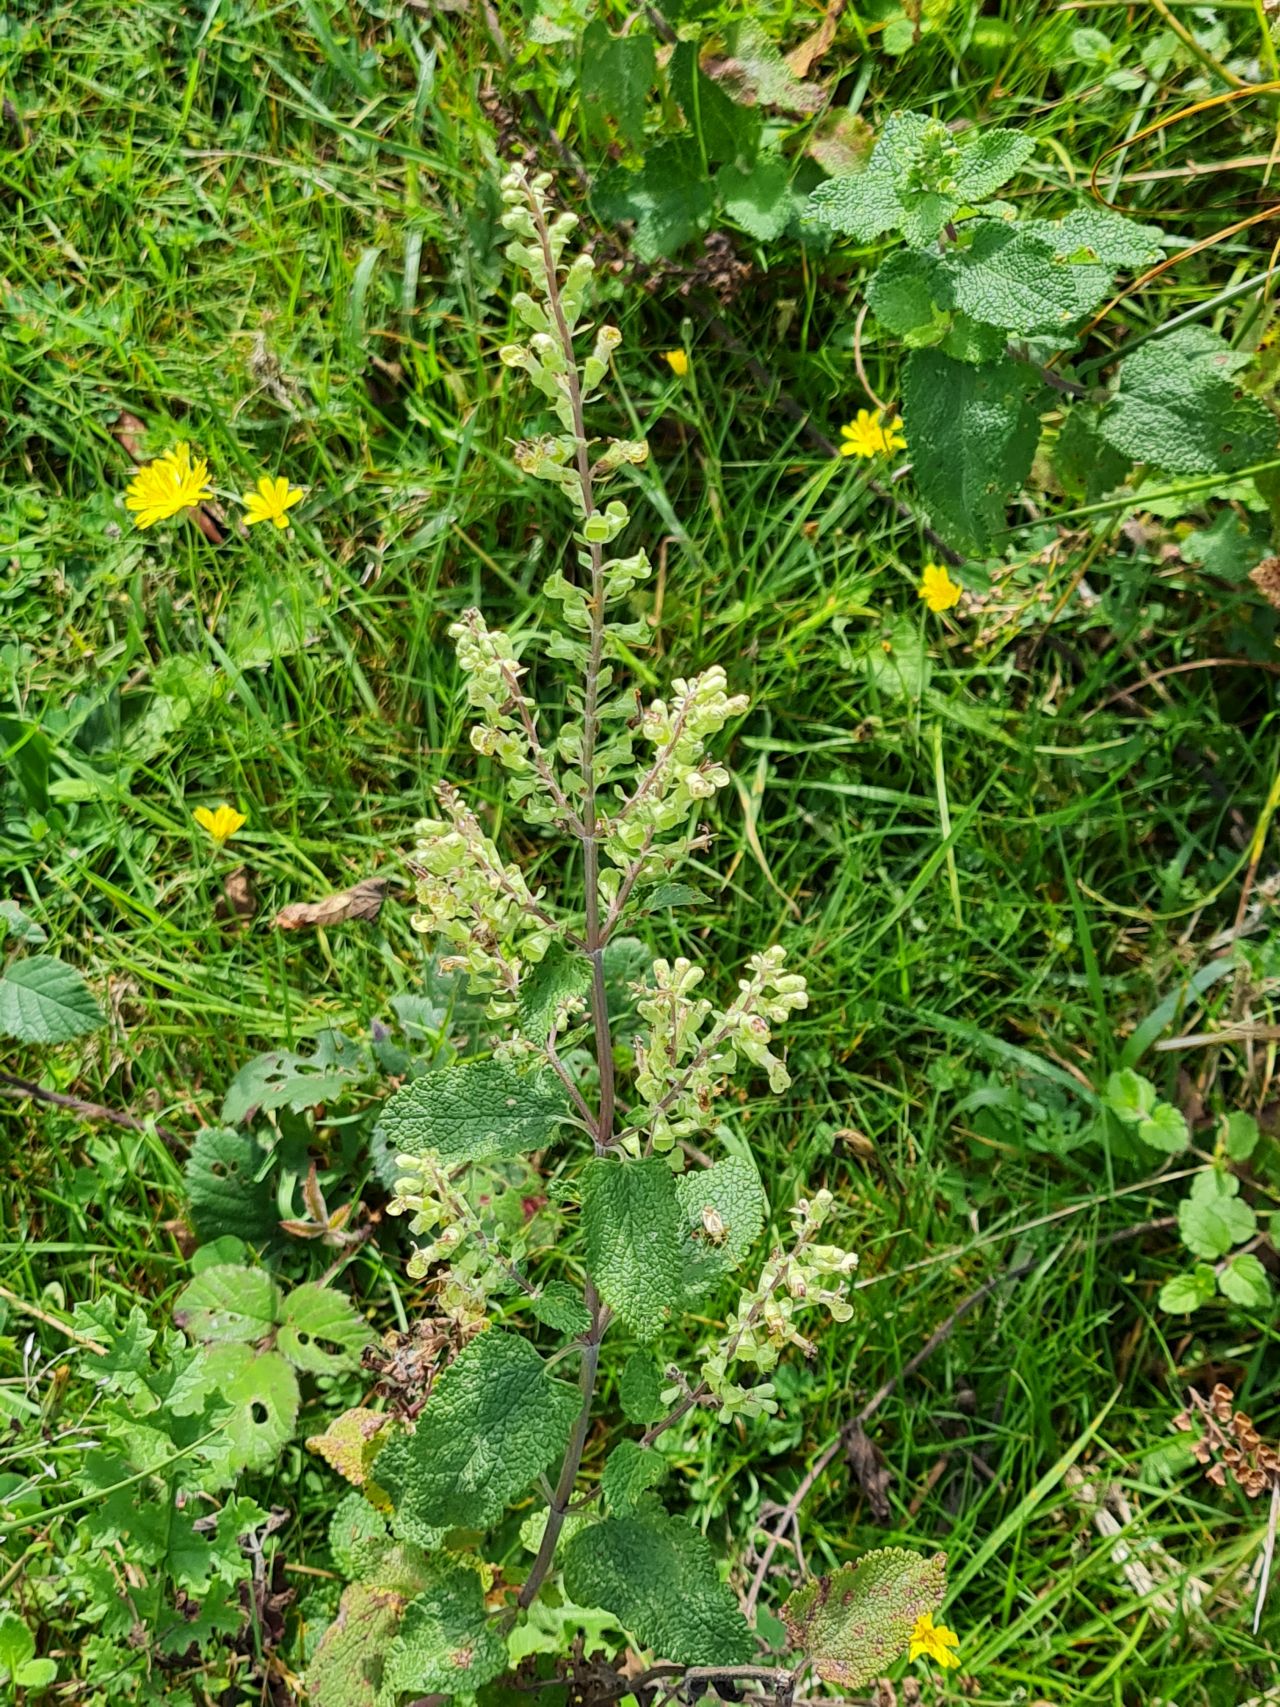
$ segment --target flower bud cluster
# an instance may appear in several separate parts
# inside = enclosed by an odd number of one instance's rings
[[[478,1208],[458,1189],[432,1153],[422,1156],[398,1155],[397,1162],[402,1171],[387,1211],[394,1215],[410,1215],[409,1230],[413,1235],[430,1234],[430,1242],[417,1247],[407,1266],[410,1277],[422,1278],[439,1265],[447,1265],[444,1274],[436,1277],[439,1283],[435,1306],[463,1329],[485,1321],[489,1298],[508,1289],[528,1251],[521,1221],[500,1213],[512,1194],[500,1192],[483,1197]]]
[[[509,1013],[518,993],[523,967],[543,959],[554,935],[551,927],[537,916],[537,900],[518,865],[503,862],[497,848],[451,786],[444,783],[435,791],[445,818],[421,820],[415,827],[416,896],[419,908],[411,923],[420,933],[443,937],[456,951],[442,960],[442,970],[467,972],[477,990],[494,995],[489,1011],[497,1015]]]
[[[848,1321],[853,1311],[848,1299],[848,1279],[857,1265],[857,1255],[834,1245],[813,1243],[814,1236],[829,1216],[835,1199],[825,1188],[812,1199],[801,1199],[791,1211],[795,1239],[791,1250],[773,1249],[754,1288],[743,1292],[736,1309],[730,1316],[722,1340],[701,1368],[702,1379],[719,1405],[721,1420],[776,1412],[777,1407],[771,1382],[745,1388],[728,1373],[735,1362],[765,1373],[775,1368],[785,1348],[793,1345],[809,1358],[817,1349],[795,1323],[800,1310],[823,1309],[834,1322]]]
[[[617,865],[626,867],[642,851],[655,876],[665,866],[661,852],[654,846],[660,836],[688,825],[691,813],[731,781],[728,769],[704,756],[708,739],[721,731],[729,718],[743,714],[749,706],[748,695],[729,695],[725,671],[718,664],[689,679],[676,678],[671,702],[654,700],[643,713],[638,736],[654,749],[653,761],[633,793],[611,817],[606,852]]]
[[[725,1011],[717,1011],[708,999],[694,995],[705,975],[703,970],[682,957],[671,963],[661,959],[654,962],[652,985],[643,989],[636,1010],[649,1024],[648,1034],[636,1047],[636,1087],[646,1106],[636,1125],[650,1134],[655,1151],[668,1152],[680,1138],[715,1124],[714,1099],[721,1080],[742,1060],[765,1071],[772,1091],[780,1094],[791,1082],[784,1063],[771,1050],[771,1026],[782,1023],[791,1012],[808,1004],[805,977],[784,971],[785,951],[777,945],[749,959],[750,976],[739,981],[739,995]]]

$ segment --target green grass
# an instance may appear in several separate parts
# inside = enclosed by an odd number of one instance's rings
[[[1173,1213],[1179,1190],[1079,1136],[1097,1087],[1158,1007],[1225,950],[1251,837],[1279,767],[1268,612],[1241,578],[1176,553],[1231,497],[1198,488],[1127,530],[1122,509],[1063,525],[1029,516],[1002,561],[967,571],[980,602],[955,621],[929,617],[914,592],[930,544],[849,466],[818,453],[775,400],[783,387],[828,436],[861,404],[849,334],[868,255],[807,255],[791,246],[722,309],[739,351],[716,346],[699,299],[616,275],[609,310],[626,332],[616,427],[653,441],[632,511],[662,574],[640,686],[718,661],[753,704],[733,739],[716,843],[695,877],[710,903],[650,926],[656,951],[708,952],[725,991],[743,957],[776,937],[805,962],[813,1000],[790,1042],[791,1092],[740,1109],[777,1213],[805,1185],[829,1184],[861,1266],[855,1318],[780,1379],[785,1414],[766,1429],[691,1430],[676,1460],[687,1508],[747,1566],[765,1504],[786,1502],[808,1462],[971,1291],[1018,1268],[878,1410],[868,1429],[891,1470],[892,1525],[880,1528],[840,1458],[800,1514],[808,1566],[837,1563],[887,1536],[948,1551],[971,1700],[1227,1705],[1275,1685],[1276,1595],[1258,1636],[1249,1627],[1265,1510],[1208,1486],[1171,1446],[1181,1385],[1229,1378],[1261,1425],[1280,1413],[1276,1323],[1211,1308],[1188,1331],[1154,1304],[1180,1257],[1167,1226],[1118,1243],[1115,1234]],[[270,928],[276,909],[396,866],[440,776],[495,791],[467,745],[446,627],[468,605],[531,632],[564,524],[510,461],[523,407],[495,360],[508,329],[489,86],[546,163],[555,159],[516,93],[527,86],[595,178],[605,152],[584,139],[568,52],[532,46],[521,7],[499,8],[520,65],[506,72],[477,18],[414,8],[155,4],[11,10],[0,33],[2,77],[27,133],[0,156],[3,263],[0,731],[11,761],[0,790],[3,883],[102,992],[112,1024],[82,1048],[5,1059],[11,1070],[194,1134],[249,1055],[388,1016],[391,996],[420,988],[426,959],[400,899],[374,925],[287,936]],[[1002,1],[979,48],[967,3],[898,60],[851,10],[817,76],[874,120],[896,105],[1029,128],[1045,205],[1068,206],[1105,148],[1222,85],[1179,60],[1133,93],[1069,52],[1072,27],[1103,29],[1130,66],[1162,25],[1147,9],[1106,4],[1067,14]],[[1,1286],[55,1320],[102,1293],[162,1307],[186,1274],[180,1146],[0,1100]],[[1132,177],[1269,149],[1275,105],[1262,98],[1190,119],[1106,165],[1101,180],[1126,207],[1192,243],[1253,207],[1259,173]],[[137,533],[119,503],[131,466],[112,429],[122,410],[140,418],[148,455],[185,436],[209,459],[222,502],[277,469],[309,490],[292,530],[209,542],[188,526]],[[1150,1537],[1209,1588],[1203,1611],[1169,1615],[1134,1590],[1068,1483],[1072,1464],[1129,1499],[1134,1549]],[[1146,1054],[1143,1068],[1185,1106],[1270,1108],[1271,1043]],[[1258,272],[1260,249],[1244,232],[1131,298],[1096,335],[1097,354]],[[1274,957],[1264,928],[1236,972],[1189,999],[1147,1041],[1273,1015]],[[319,1559],[333,1480],[294,1450],[260,1497],[292,1513],[271,1542],[286,1567]],[[11,1310],[0,1341],[4,1393],[46,1404],[68,1346],[54,1325]],[[381,1330],[418,1302],[393,1243],[354,1259],[351,1286]],[[193,827],[192,808],[226,799],[248,814],[247,828],[219,855]],[[1204,317],[1228,337],[1254,339],[1265,312],[1248,296]],[[243,927],[217,915],[225,876],[245,865],[256,909]],[[1254,6],[1216,8],[1234,55],[1261,51]],[[764,22],[788,46],[816,26],[816,8],[776,4]],[[48,1553],[37,1550],[3,1589],[28,1611]],[[868,349],[868,377],[892,396],[896,357]],[[687,340],[692,380],[675,381],[660,353]],[[1280,1206],[1272,1136],[1258,1195]]]

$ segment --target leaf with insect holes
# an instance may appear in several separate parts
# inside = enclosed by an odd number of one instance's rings
[[[233,1264],[217,1264],[198,1273],[174,1302],[174,1321],[194,1339],[209,1342],[254,1342],[263,1339],[278,1321],[282,1294],[273,1280],[264,1271]]]
[[[448,1699],[477,1690],[507,1668],[507,1642],[487,1616],[481,1574],[468,1565],[442,1554],[431,1560],[432,1581],[406,1607],[396,1635],[387,1653],[382,1698],[393,1702],[402,1695],[444,1694]]]
[[[1104,1100],[1108,1109],[1127,1125],[1136,1125],[1150,1116],[1157,1100],[1155,1088],[1149,1080],[1129,1068],[1109,1075],[1104,1090]]]
[[[373,1070],[372,1060],[363,1045],[332,1030],[321,1035],[310,1055],[283,1050],[268,1052],[251,1060],[237,1073],[224,1098],[220,1119],[231,1126],[241,1125],[259,1112],[286,1108],[293,1112],[301,1112],[339,1098],[369,1077]]]
[[[382,1140],[393,1152],[419,1156],[432,1152],[446,1165],[515,1156],[547,1146],[567,1108],[563,1088],[550,1074],[522,1073],[506,1063],[492,1060],[464,1063],[422,1076],[395,1093],[385,1104],[377,1126]]]
[[[1197,1175],[1192,1183],[1189,1195],[1178,1206],[1179,1231],[1183,1242],[1196,1256],[1210,1260],[1223,1256],[1233,1247],[1251,1238],[1256,1230],[1256,1216],[1251,1207],[1239,1199],[1240,1181],[1233,1175],[1210,1168]]]
[[[276,1341],[279,1351],[298,1369],[320,1375],[333,1374],[358,1367],[361,1353],[371,1338],[369,1326],[346,1296],[318,1283],[306,1283],[295,1288],[286,1296],[279,1318],[280,1324]]]
[[[619,1402],[625,1415],[631,1422],[646,1426],[659,1420],[665,1414],[661,1396],[663,1383],[656,1357],[648,1350],[637,1350],[629,1355],[622,1368],[619,1379]]]
[[[752,1660],[756,1643],[731,1590],[722,1582],[707,1541],[685,1521],[652,1504],[626,1517],[611,1517],[580,1530],[564,1550],[564,1590],[575,1603],[611,1611],[628,1631],[666,1660],[683,1665],[738,1665]]]
[[[297,1378],[286,1360],[274,1351],[259,1351],[244,1343],[218,1343],[205,1347],[197,1371],[203,1390],[231,1409],[224,1425],[230,1447],[230,1470],[264,1471],[272,1467],[285,1444],[292,1438],[300,1402]]]
[[[662,1455],[631,1440],[622,1440],[612,1449],[607,1457],[601,1479],[601,1487],[608,1511],[615,1516],[627,1515],[635,1511],[643,1496],[661,1483],[666,1474],[667,1464]]]
[[[379,1456],[376,1475],[398,1506],[403,1503],[416,1518],[426,1524],[482,1528],[499,1519],[505,1508],[562,1452],[580,1403],[575,1389],[550,1377],[545,1361],[528,1341],[493,1327],[472,1340],[438,1378],[412,1435],[394,1439]]]
[[[1166,1154],[1178,1154],[1185,1150],[1190,1140],[1190,1135],[1185,1118],[1177,1107],[1167,1102],[1157,1101],[1147,1117],[1140,1121],[1137,1128],[1139,1138],[1149,1146]]]
[[[1223,1295],[1233,1302],[1246,1308],[1261,1310],[1269,1308],[1272,1301],[1271,1284],[1266,1270],[1260,1260],[1251,1253],[1246,1252],[1236,1256],[1226,1264],[1217,1277],[1218,1286]]]
[[[1158,1296],[1159,1308],[1168,1313],[1189,1314],[1213,1298],[1216,1285],[1216,1276],[1213,1268],[1205,1264],[1199,1264],[1190,1271],[1173,1277],[1163,1285]]]
[[[101,1009],[79,973],[54,956],[36,955],[12,961],[0,978],[0,1036],[8,1036],[25,1043],[52,1044],[68,1041],[94,1030],[105,1023]]]
[[[600,1157],[587,1162],[582,1184],[582,1222],[586,1251],[586,1265],[601,1297],[641,1339],[652,1339],[660,1332],[683,1295],[685,1264],[674,1175],[662,1159],[617,1162]]]
[[[278,1230],[278,1210],[270,1184],[255,1177],[264,1159],[262,1150],[247,1132],[228,1127],[205,1127],[197,1135],[183,1170],[193,1225],[201,1240],[207,1242],[230,1233],[258,1245],[272,1239]]]
[[[861,1690],[887,1669],[906,1650],[918,1618],[938,1611],[946,1592],[945,1555],[939,1553],[926,1557],[895,1547],[874,1550],[828,1575],[811,1580],[791,1595],[781,1611],[791,1645],[812,1655],[817,1675],[848,1690]]]
[[[912,350],[905,364],[902,388],[902,415],[917,487],[935,525],[959,550],[983,551],[1005,522],[1006,509],[1030,470],[1037,446],[1042,385],[1025,364],[1004,360],[977,366],[954,360],[934,349]]]
[[[1103,435],[1136,464],[1149,464],[1171,475],[1231,472],[1269,458],[1277,444],[1277,422],[1260,399],[1238,392],[1232,375],[1251,358],[1202,327],[1183,327],[1142,346],[1120,362],[1113,399],[1102,420]]]

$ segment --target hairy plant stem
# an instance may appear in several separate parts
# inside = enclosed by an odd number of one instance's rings
[[[595,754],[599,724],[599,681],[604,649],[605,595],[603,550],[599,542],[589,542],[590,577],[590,636],[584,697],[581,760],[583,796],[580,837],[583,844],[586,922],[584,948],[591,967],[591,1010],[600,1092],[593,1136],[597,1156],[612,1146],[615,1103],[615,1070],[603,963],[604,933],[601,920],[596,799]],[[554,1562],[558,1542],[572,1499],[589,1430],[598,1371],[601,1342],[611,1315],[588,1277],[583,1295],[592,1320],[583,1341],[580,1374],[581,1405],[569,1438],[538,1552],[516,1602],[520,1610],[530,1607]],[[565,317],[547,222],[535,196],[528,196],[546,271],[547,297],[565,360],[565,383],[575,439],[584,521],[596,510],[580,379],[571,331]]]
[[[584,694],[581,766],[583,789],[581,831],[584,853],[585,911],[585,951],[591,965],[591,1011],[601,1093],[594,1137],[597,1154],[612,1146],[616,1095],[614,1063],[603,962],[603,940],[599,888],[599,848],[596,805],[595,751],[599,726],[599,680],[603,656],[605,605],[603,549],[599,542],[588,542],[591,585],[589,652]],[[565,318],[556,267],[545,217],[534,196],[529,199],[546,273],[547,299],[565,361],[565,383],[575,440],[584,522],[596,512],[591,463],[580,379],[571,331]]]
[[[581,1343],[582,1353],[579,1381],[582,1403],[571,1433],[550,1507],[542,1539],[534,1563],[517,1599],[517,1607],[525,1610],[531,1605],[552,1565],[561,1531],[568,1513],[589,1429],[599,1361],[600,1345],[610,1314],[601,1304],[593,1284],[587,1279],[584,1297],[592,1318],[591,1326]]]

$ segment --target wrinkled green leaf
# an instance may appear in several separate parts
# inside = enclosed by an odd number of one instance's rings
[[[632,247],[639,260],[650,261],[673,254],[707,228],[716,202],[697,145],[688,139],[676,138],[648,151],[641,169],[615,168],[601,179],[594,200],[605,220],[636,222]]]
[[[602,1299],[643,1339],[652,1339],[662,1330],[683,1294],[685,1267],[674,1176],[665,1162],[657,1158],[620,1162],[597,1157],[586,1164],[582,1192],[582,1220],[588,1269]]]
[[[634,1441],[623,1440],[614,1447],[606,1460],[601,1482],[607,1509],[612,1515],[621,1516],[633,1513],[644,1495],[659,1485],[666,1475],[666,1462],[661,1454]]]
[[[528,1340],[491,1328],[474,1339],[440,1375],[412,1434],[389,1442],[377,1459],[377,1479],[398,1505],[403,1503],[418,1520],[429,1525],[484,1527],[498,1519],[509,1502],[523,1491],[562,1452],[580,1403],[575,1389],[550,1377],[545,1362]]]
[[[813,1579],[790,1596],[782,1611],[791,1644],[811,1654],[818,1676],[845,1689],[860,1690],[869,1684],[906,1651],[918,1617],[938,1611],[946,1592],[945,1554],[926,1557],[893,1547],[876,1550],[826,1576]]]
[[[629,1356],[623,1366],[619,1379],[619,1400],[624,1414],[631,1422],[646,1426],[659,1420],[665,1414],[661,1396],[663,1383],[656,1356],[647,1350],[637,1350]]]
[[[1276,419],[1258,398],[1238,393],[1232,376],[1249,358],[1203,327],[1183,327],[1143,346],[1120,363],[1116,391],[1102,421],[1103,436],[1135,464],[1148,464],[1171,474],[1229,472],[1266,459],[1276,448],[1278,433]]]
[[[977,367],[956,361],[933,349],[911,351],[905,366],[902,389],[902,414],[917,487],[937,529],[962,551],[983,551],[1005,522],[1007,507],[1030,471],[1038,439],[1041,384],[1024,364],[1004,360]]]
[[[582,1292],[564,1280],[553,1280],[543,1285],[538,1296],[531,1301],[532,1312],[539,1321],[568,1337],[577,1337],[587,1332],[592,1321],[584,1302]]]
[[[546,1146],[565,1112],[565,1095],[558,1081],[548,1074],[523,1073],[498,1060],[465,1063],[425,1075],[397,1091],[385,1105],[378,1124],[381,1137],[393,1152],[419,1156],[433,1151],[444,1163],[487,1160],[495,1156],[511,1157]]]
[[[432,1560],[432,1581],[406,1608],[388,1653],[384,1675],[384,1694],[393,1699],[398,1693],[443,1693],[450,1697],[479,1688],[507,1668],[506,1642],[486,1616],[481,1578],[476,1571],[443,1555]]]
[[[676,1195],[685,1226],[685,1249],[696,1261],[701,1277],[713,1280],[735,1268],[744,1260],[764,1229],[765,1199],[757,1170],[749,1158],[734,1156],[717,1161],[711,1168],[688,1171],[676,1180]]]
[[[755,1654],[755,1642],[732,1592],[722,1583],[707,1541],[687,1523],[653,1505],[628,1517],[610,1517],[580,1531],[564,1550],[565,1591],[577,1603],[610,1611],[645,1645],[667,1660],[686,1665],[730,1665],[748,1662]]]
[[[35,955],[12,961],[0,977],[0,1033],[26,1043],[56,1044],[84,1035],[105,1023],[103,1013],[78,971],[53,956]]]
[[[278,1230],[279,1215],[269,1182],[258,1182],[255,1178],[263,1153],[247,1133],[228,1127],[205,1127],[197,1135],[184,1168],[184,1181],[190,1203],[192,1222],[199,1237],[206,1242],[231,1233],[257,1244],[271,1239]]]
[[[775,154],[762,154],[748,169],[743,170],[732,164],[723,167],[714,180],[725,214],[746,233],[759,241],[769,241],[778,237],[785,231],[793,216],[796,206],[790,187],[790,171],[785,158]]]

